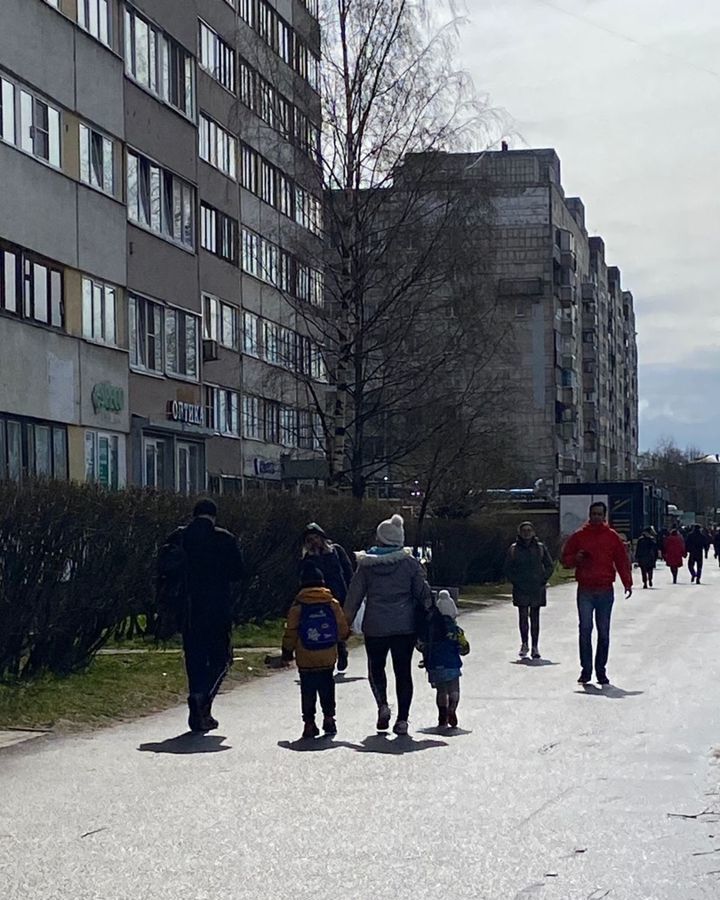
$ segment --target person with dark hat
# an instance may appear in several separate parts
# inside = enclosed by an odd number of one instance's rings
[[[295,655],[300,678],[302,716],[304,724],[303,739],[312,739],[320,733],[315,721],[317,699],[319,699],[323,715],[323,730],[326,735],[337,734],[334,671],[338,656],[338,644],[349,637],[349,627],[339,603],[327,586],[322,573],[316,566],[313,558],[309,557],[301,564],[300,589],[289,611],[282,643],[282,659],[288,664]]]
[[[635,559],[641,572],[643,587],[645,589],[653,587],[653,580],[654,572],[658,556],[658,546],[651,527],[648,527],[643,530],[641,535],[637,542],[635,553]]]
[[[305,528],[302,534],[302,562],[309,559],[322,574],[326,585],[343,608],[349,585],[353,575],[353,567],[347,553],[341,545],[332,541],[322,527],[317,522],[311,522]],[[343,639],[338,646],[338,655],[337,670],[344,671],[348,666],[348,656],[346,644]]]
[[[539,643],[540,623],[540,608],[546,606],[546,585],[554,569],[554,562],[546,546],[537,539],[533,523],[526,521],[518,525],[517,540],[509,548],[504,567],[505,576],[513,585],[513,604],[518,610],[521,645],[519,653],[520,658],[526,658],[529,652],[528,639],[528,618],[532,643],[532,659],[540,659]]]

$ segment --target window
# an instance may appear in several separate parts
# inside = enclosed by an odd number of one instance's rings
[[[128,215],[130,221],[163,235],[190,249],[195,247],[195,187],[134,151],[127,150],[127,193]]]
[[[166,370],[168,374],[179,375],[197,380],[198,374],[198,321],[196,316],[177,309],[168,308],[164,311],[165,333],[165,348]]]
[[[322,235],[322,208],[321,201],[309,192],[297,185],[295,187],[295,221],[312,232],[313,234]]]
[[[313,345],[311,351],[311,362],[310,373],[312,378],[323,383],[327,381],[327,372],[322,352],[319,347]]]
[[[79,124],[80,146],[80,177],[82,181],[110,194],[114,194],[114,144],[112,140],[83,124]]]
[[[19,145],[21,149],[47,162],[56,167],[60,167],[60,111],[24,89],[19,89],[14,93],[19,94]],[[3,118],[6,113],[5,104],[3,100]],[[5,134],[5,125],[3,125],[3,134]]]
[[[268,443],[278,444],[280,441],[280,406],[277,402],[269,400],[263,400],[263,432],[264,440]]]
[[[201,246],[206,250],[234,265],[238,262],[237,250],[238,240],[238,224],[236,220],[202,202],[201,207]]]
[[[109,34],[110,30],[109,9],[108,0],[78,0],[78,25],[106,45],[110,44]]]
[[[297,411],[289,407],[281,407],[280,412],[280,442],[283,446],[292,447],[297,446]]]
[[[199,153],[201,158],[233,179],[237,176],[236,156],[237,152],[237,141],[232,135],[215,122],[201,113],[199,125]]]
[[[117,345],[117,292],[116,288],[85,277],[82,279],[83,297],[82,328],[83,337],[106,344]]]
[[[277,364],[281,363],[281,350],[279,337],[280,327],[277,323],[264,320],[262,322],[264,359],[268,362],[273,364]]]
[[[218,34],[202,21],[200,21],[200,50],[199,59],[201,67],[207,71],[211,76],[232,93],[235,93],[235,51],[220,38]]]
[[[237,330],[238,313],[236,308],[209,294],[203,294],[204,330],[204,338],[213,340],[230,349],[238,349]]]
[[[125,7],[125,61],[127,74],[156,96],[190,118],[194,118],[194,65],[192,55],[166,34],[152,25],[130,6]]]
[[[131,295],[128,297],[130,365],[139,369],[154,372],[163,372],[163,306],[146,299]]]
[[[313,17],[317,18],[319,14],[319,0],[300,0],[301,3]]]
[[[239,413],[239,396],[237,392],[219,387],[206,386],[206,415],[208,426],[222,435],[240,437]]]
[[[144,458],[143,475],[143,485],[147,487],[160,488],[172,488],[170,469],[167,458],[169,449],[168,442],[162,439],[145,437],[143,441]]]
[[[15,123],[15,85],[5,79],[0,78],[0,137],[4,140],[9,142],[15,145],[16,140]]]
[[[68,479],[68,449],[66,428],[50,422],[44,422],[9,416],[0,416],[0,480],[6,478],[15,481],[21,481],[27,477],[51,478],[64,480]]]
[[[176,443],[176,490],[180,493],[185,495],[197,493],[204,485],[205,481],[202,469],[202,446],[194,443]]]
[[[253,28],[265,43],[317,91],[319,83],[319,60],[302,41],[287,23],[266,0],[240,0],[240,16],[249,26]],[[317,15],[317,0],[300,0],[313,15]]]
[[[258,440],[262,438],[262,432],[260,414],[260,398],[246,395],[242,399],[242,433],[245,438]]]
[[[86,430],[85,435],[85,481],[96,483],[111,489],[117,489],[123,486],[124,480],[121,474],[120,454],[121,448],[121,438],[117,435],[102,432]]]
[[[298,447],[301,449],[313,449],[313,440],[311,416],[309,410],[298,410]]]
[[[13,245],[0,245],[0,308],[14,314],[59,328],[64,326],[63,269]]]
[[[259,320],[258,316],[246,311],[243,314],[243,352],[249,355],[255,356],[259,356]]]

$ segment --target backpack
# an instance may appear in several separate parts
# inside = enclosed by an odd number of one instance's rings
[[[443,616],[433,599],[430,609],[426,609],[423,604],[417,604],[415,612],[415,626],[416,644],[422,646],[430,645],[435,642],[441,641],[446,637],[447,629]]]
[[[155,634],[158,639],[163,640],[182,630],[188,618],[187,555],[181,541],[177,543],[168,540],[158,551],[156,592],[157,610],[157,620],[155,624]]]
[[[308,604],[304,603],[301,606],[301,613],[298,633],[304,648],[309,651],[330,649],[338,643],[338,630],[337,621],[331,604],[327,603]]]

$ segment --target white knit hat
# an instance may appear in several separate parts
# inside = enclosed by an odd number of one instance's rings
[[[381,545],[403,547],[405,542],[404,527],[404,520],[399,514],[395,514],[388,520],[382,521],[377,528],[376,535],[378,541]]]
[[[458,608],[448,590],[440,590],[438,595],[437,604],[438,611],[445,616],[449,616],[454,619],[458,616]]]

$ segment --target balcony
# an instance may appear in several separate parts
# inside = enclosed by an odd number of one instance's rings
[[[576,290],[574,286],[570,285],[560,285],[556,287],[556,294],[562,306],[566,307],[574,305],[576,301]]]

